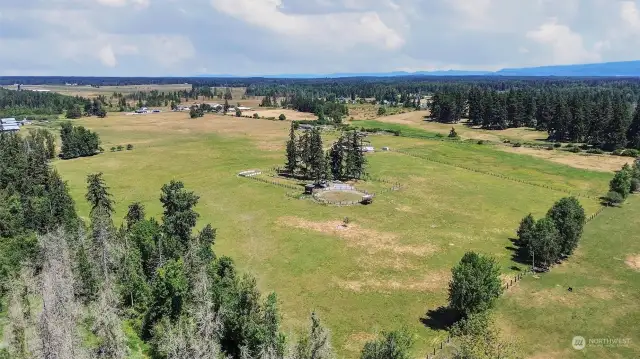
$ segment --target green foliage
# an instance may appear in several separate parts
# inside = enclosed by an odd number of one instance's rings
[[[630,169],[623,169],[617,172],[613,178],[610,183],[610,191],[619,193],[624,200],[629,195],[631,187],[631,179],[632,177]]]
[[[618,192],[614,191],[609,191],[604,197],[604,201],[610,206],[616,206],[621,204],[624,203],[625,198]]]
[[[298,147],[295,132],[294,124],[292,123],[290,128],[289,139],[286,145],[286,162],[285,166],[287,171],[290,175],[294,175],[296,170],[298,167]]]
[[[410,351],[413,344],[413,340],[407,330],[400,330],[402,331],[383,332],[380,338],[374,341],[367,342],[364,346],[360,356],[361,359],[407,359],[412,358]]]
[[[127,215],[125,216],[126,226],[129,231],[135,224],[144,220],[145,218],[145,207],[140,202],[136,202],[129,205]]]
[[[640,179],[636,178],[632,178],[631,183],[630,189],[631,193],[636,193],[640,191]]]
[[[578,147],[573,147],[568,151],[574,153],[579,153],[583,151]]]
[[[286,120],[286,116],[284,114],[280,114],[278,118],[280,121],[284,121]]]
[[[536,222],[535,230],[529,242],[528,249],[529,254],[534,258],[534,265],[547,268],[558,261],[562,250],[561,243],[560,234],[553,220],[547,217],[544,217]]]
[[[110,148],[111,152],[115,152],[116,150],[116,148],[117,147],[113,146]]]
[[[555,203],[553,207],[548,211],[547,215],[554,223],[559,233],[560,244],[560,253],[566,255],[571,255],[577,246],[582,234],[586,218],[584,210],[576,197],[569,197],[562,199]]]
[[[124,148],[124,146],[120,145],[117,146],[117,151],[122,151]]]
[[[195,227],[197,219],[199,216],[193,209],[198,203],[199,197],[192,192],[185,190],[182,182],[172,180],[170,183],[163,186],[160,200],[164,208],[163,217],[163,231],[168,238],[165,242],[165,246],[162,250],[166,252],[168,258],[178,258],[187,246],[190,239],[192,227]],[[171,240],[178,241],[175,245],[171,244]]]
[[[133,150],[134,146],[131,144],[127,144],[126,148],[128,151]]]
[[[99,211],[107,214],[112,215],[114,211],[114,202],[111,198],[112,196],[103,178],[103,172],[92,174],[87,175],[87,192],[85,198],[89,203],[91,207],[91,213],[93,214]]]
[[[64,159],[70,159],[80,157],[92,156],[99,152],[100,140],[98,134],[88,130],[81,126],[74,126],[69,122],[64,122],[61,127],[60,134],[62,142],[62,146],[60,156]]]
[[[386,107],[382,106],[381,105],[378,109],[377,115],[379,116],[383,116],[386,115]]]
[[[473,252],[467,252],[456,266],[452,270],[452,279],[449,285],[449,303],[451,308],[466,316],[484,311],[493,307],[495,300],[499,297],[502,292],[502,285],[499,277],[500,273],[499,268],[494,259],[489,257],[477,254]]]
[[[189,111],[190,117],[190,118],[194,119],[195,118],[199,118],[204,116],[204,112],[202,108],[198,106],[194,105],[190,107],[190,113]]]
[[[156,276],[152,284],[151,301],[148,311],[144,320],[143,331],[144,338],[150,338],[152,334],[152,327],[162,318],[167,318],[173,320],[177,320],[182,313],[184,304],[187,299],[188,291],[188,281],[184,269],[184,264],[182,259],[174,260],[169,260],[157,270]]]
[[[461,321],[454,326],[451,331],[458,345],[452,357],[454,359],[484,359],[507,358],[517,359],[522,357],[519,353],[517,345],[512,338],[504,339],[505,337],[497,327],[493,318],[487,313],[474,314],[468,318]]]
[[[531,213],[521,220],[519,227],[517,231],[518,238],[521,246],[527,246],[529,242],[530,242],[535,230],[535,221]]]

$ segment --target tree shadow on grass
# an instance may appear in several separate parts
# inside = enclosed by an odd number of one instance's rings
[[[509,239],[513,245],[505,247],[505,249],[512,251],[512,261],[516,262],[516,263],[529,265],[531,262],[525,245],[519,239],[511,238]]]
[[[427,327],[434,330],[447,330],[454,324],[461,319],[461,314],[457,310],[447,307],[442,306],[434,310],[428,310],[426,314],[423,318],[420,318],[420,322]]]

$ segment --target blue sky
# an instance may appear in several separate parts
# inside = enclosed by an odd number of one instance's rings
[[[294,73],[373,72],[461,69],[486,69],[640,59],[640,1],[598,0],[0,0],[0,75],[165,76],[185,76],[201,74],[227,74],[248,75]]]

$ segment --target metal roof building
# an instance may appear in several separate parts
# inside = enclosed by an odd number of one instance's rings
[[[0,119],[0,132],[15,132],[20,130],[20,127],[18,123],[15,119],[16,118],[3,118],[5,119]]]

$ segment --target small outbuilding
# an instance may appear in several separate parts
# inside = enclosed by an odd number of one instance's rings
[[[366,205],[372,204],[373,200],[373,195],[371,195],[367,194],[362,197],[361,204]]]
[[[0,132],[17,132],[20,130],[20,126],[18,122],[17,122],[15,118],[5,118],[0,120]]]
[[[309,195],[313,194],[313,190],[315,189],[315,184],[308,184],[306,185],[305,186],[305,194],[307,194]]]

